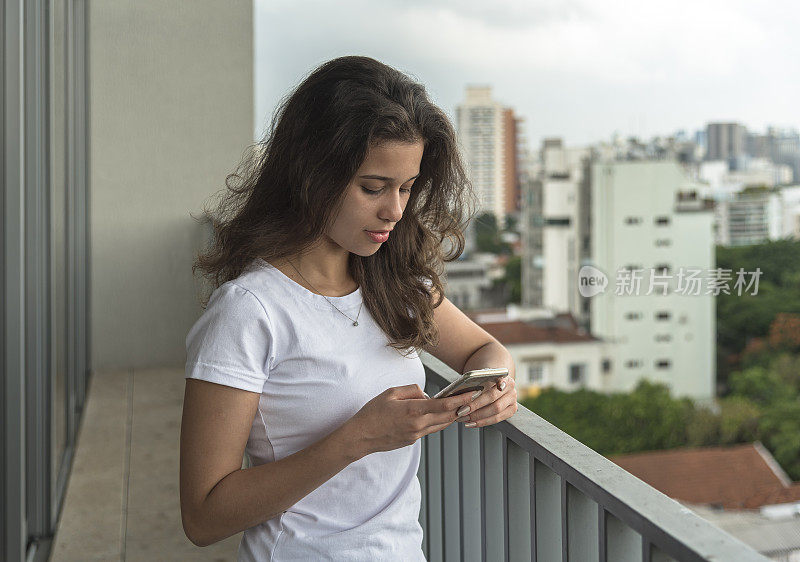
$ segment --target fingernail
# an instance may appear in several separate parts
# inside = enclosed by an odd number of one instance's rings
[[[465,423],[465,427],[474,427],[476,424],[476,422]]]
[[[501,381],[499,388],[501,391],[505,389],[506,385],[506,383],[505,381]]]
[[[469,405],[465,405],[461,407],[456,411],[456,415],[460,417],[470,412],[470,408],[471,409]]]
[[[474,393],[471,398],[471,401],[473,401],[482,394],[483,390],[484,389],[480,389]]]

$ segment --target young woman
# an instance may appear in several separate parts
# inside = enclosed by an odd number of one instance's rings
[[[180,448],[180,498],[184,531],[195,545],[206,546],[244,530],[238,560],[422,560],[418,471],[421,437],[459,421],[475,429],[509,418],[517,409],[513,361],[505,348],[442,296],[443,262],[456,259],[464,248],[465,205],[470,194],[453,127],[443,112],[429,101],[424,87],[394,69],[368,57],[348,56],[329,61],[310,74],[280,106],[266,140],[226,183],[229,192],[215,211],[215,240],[195,264],[214,286],[204,312],[187,335],[186,382]],[[425,373],[417,350],[424,349],[458,372],[487,367],[509,367],[509,376],[481,392],[431,400],[424,392]],[[443,239],[457,242],[454,252],[442,254]],[[254,466],[241,468],[245,450]]]

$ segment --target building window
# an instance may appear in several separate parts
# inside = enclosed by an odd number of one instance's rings
[[[627,360],[625,364],[626,368],[632,369],[635,368],[641,367],[642,363],[640,360]]]
[[[528,363],[528,383],[532,385],[542,385],[544,382],[544,364],[541,362]]]
[[[602,373],[606,373],[610,372],[611,368],[611,360],[609,359],[604,359],[602,362]]]
[[[563,217],[559,218],[547,218],[544,223],[549,226],[569,226],[571,221],[570,217]]]
[[[657,239],[655,242],[655,246],[658,247],[666,247],[671,246],[671,240],[669,239]]]
[[[643,221],[641,217],[634,217],[630,216],[625,218],[625,224],[632,225],[639,224]]]
[[[627,312],[625,315],[625,319],[630,320],[637,320],[642,318],[643,314],[640,312]]]
[[[657,342],[669,342],[673,339],[672,338],[671,334],[657,334],[653,339]]]
[[[671,361],[666,359],[664,359],[656,361],[656,368],[661,369],[666,369],[670,367],[671,363]]]
[[[658,264],[653,268],[655,269],[657,273],[663,274],[667,274],[670,272],[671,268],[669,264],[661,263],[663,264]]]
[[[571,364],[569,367],[569,379],[570,383],[575,384],[585,384],[585,364]]]
[[[672,317],[669,311],[662,311],[656,313],[655,318],[660,321],[668,320]]]
[[[667,216],[660,216],[655,218],[655,224],[658,226],[662,226],[669,225],[670,223],[670,218]]]

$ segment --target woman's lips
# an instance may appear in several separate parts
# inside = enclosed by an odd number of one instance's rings
[[[384,242],[388,239],[389,235],[389,231],[381,233],[370,231],[366,231],[371,240],[376,243],[380,243]]]

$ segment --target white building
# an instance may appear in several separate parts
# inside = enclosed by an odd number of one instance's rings
[[[780,191],[782,198],[782,222],[781,237],[788,237],[800,240],[800,185],[783,187]]]
[[[743,158],[744,169],[730,171],[728,162],[719,160],[702,162],[699,166],[699,178],[708,184],[707,190],[716,191],[737,191],[749,185],[761,185],[769,187],[788,184],[793,181],[793,172],[790,166],[783,164],[776,164],[765,158]]]
[[[450,301],[461,310],[485,307],[483,296],[492,285],[492,274],[491,263],[484,259],[482,254],[474,254],[467,259],[459,259],[445,264],[445,278],[443,282],[445,294]]]
[[[588,252],[588,210],[586,197],[581,194],[585,189],[584,164],[591,152],[589,148],[565,148],[560,137],[544,140],[540,155],[541,164],[534,177],[524,184],[520,229],[522,237],[522,275],[523,287],[522,304],[529,307],[539,307],[558,312],[570,312],[583,326],[589,322],[578,294],[568,289],[576,286],[581,259]]]
[[[715,244],[729,246],[751,245],[784,238],[800,239],[800,186],[790,186],[771,188],[747,188],[735,190],[726,188],[713,189],[704,185],[700,190],[715,201],[714,220]]]
[[[764,190],[745,190],[716,201],[714,213],[715,244],[729,246],[738,246],[756,244],[780,238],[783,234],[783,206],[780,191]]]
[[[564,148],[559,139],[558,144],[545,144],[543,151],[543,170],[538,183],[542,196],[542,262],[543,266],[542,307],[556,311],[568,311],[580,320],[583,314],[580,296],[575,290],[585,236],[589,235],[581,219],[581,185],[584,180],[583,160],[591,154],[588,148]]]
[[[604,292],[591,298],[591,334],[615,344],[609,348],[611,361],[610,376],[606,377],[608,391],[631,391],[642,377],[667,384],[675,396],[687,396],[700,401],[711,400],[715,395],[715,296],[706,293],[707,283],[703,283],[698,295],[676,293],[678,268],[699,269],[704,277],[715,265],[711,210],[707,202],[696,197],[696,186],[689,183],[679,165],[671,161],[595,162],[591,168],[591,248],[592,264],[608,276],[609,283]],[[616,294],[618,270],[642,270],[639,289],[631,294]],[[649,287],[651,269],[672,278],[667,288]],[[693,190],[694,196],[683,196]],[[619,275],[635,275],[628,271]]]
[[[602,392],[607,385],[605,380],[608,375],[607,345],[581,328],[569,314],[558,314],[540,309],[521,309],[510,304],[505,310],[469,314],[472,319],[500,341],[511,353],[516,369],[516,389],[520,398],[535,396],[544,388],[551,387],[566,391],[572,391],[583,388]]]

